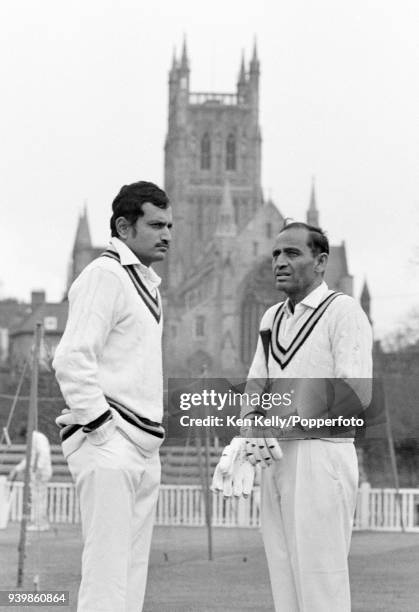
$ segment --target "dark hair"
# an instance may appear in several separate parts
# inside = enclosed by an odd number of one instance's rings
[[[278,234],[290,229],[305,229],[308,233],[308,239],[307,244],[311,250],[314,256],[324,253],[329,254],[330,249],[329,246],[329,242],[325,232],[321,228],[313,226],[303,222],[289,222],[288,224],[285,218],[284,225]]]
[[[123,186],[113,201],[112,208],[113,213],[110,221],[111,235],[118,238],[118,234],[115,223],[117,218],[124,216],[131,225],[135,224],[138,218],[144,215],[143,206],[147,201],[159,208],[166,209],[170,204],[169,200],[165,192],[153,183],[145,181],[139,181],[132,184]]]

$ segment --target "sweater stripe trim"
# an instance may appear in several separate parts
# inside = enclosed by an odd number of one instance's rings
[[[77,431],[82,428],[82,425],[78,424],[71,424],[60,428],[59,433],[60,438],[62,443],[64,441],[72,435]]]
[[[135,269],[134,265],[121,265],[126,271],[132,282],[136,290],[151,313],[159,324],[161,317],[161,306],[158,297],[154,297],[143,282]],[[108,248],[101,256],[110,258],[120,263],[120,257],[118,253],[109,249]]]
[[[163,439],[165,435],[165,431],[161,423],[152,421],[144,417],[141,417],[133,412],[129,409],[111,398],[105,396],[108,403],[114,409],[128,422],[156,437]]]
[[[121,417],[129,423],[142,430],[158,438],[163,439],[165,436],[165,431],[162,424],[150,420],[144,417],[140,417],[118,402],[106,396],[105,397],[109,405],[117,411]],[[84,427],[80,424],[71,424],[61,428],[59,432],[60,438],[62,442],[66,440],[77,431]]]
[[[90,433],[99,427],[103,425],[107,421],[112,419],[112,414],[110,410],[108,409],[98,417],[94,420],[87,424],[83,426],[83,431],[86,433]]]
[[[314,311],[296,335],[287,349],[282,346],[279,341],[279,333],[280,327],[284,314],[285,302],[280,306],[275,316],[272,328],[271,345],[271,352],[274,358],[283,370],[289,363],[308,338],[314,329],[328,307],[338,296],[343,295],[341,292],[335,292],[327,296]]]

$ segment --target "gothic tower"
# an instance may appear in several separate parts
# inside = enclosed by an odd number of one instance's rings
[[[68,287],[92,259],[91,252],[92,248],[92,244],[89,223],[87,215],[87,207],[85,204],[82,214],[79,216],[77,229],[72,252],[72,259],[69,272]]]
[[[315,227],[319,227],[319,213],[317,208],[314,179],[313,178],[312,183],[310,200],[309,207],[307,211],[307,223]]]
[[[174,54],[169,76],[169,106],[168,129],[165,145],[165,188],[173,204],[176,239],[173,243],[164,274],[167,289],[178,287],[198,261],[205,245],[213,236],[220,224],[221,209],[227,183],[234,214],[234,222],[239,232],[263,203],[261,183],[261,137],[258,117],[259,103],[259,78],[260,70],[256,44],[247,71],[243,56],[235,93],[190,92],[190,65],[185,41],[180,59]]]
[[[101,254],[106,247],[95,247],[92,243],[89,223],[87,213],[87,206],[85,205],[82,212],[79,216],[76,233],[71,256],[68,267],[67,280],[67,286],[63,297],[66,299],[70,286],[81,272],[90,262]]]

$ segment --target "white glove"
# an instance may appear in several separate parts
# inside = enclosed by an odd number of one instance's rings
[[[213,475],[211,490],[217,493],[220,492],[226,497],[234,496],[239,497],[243,495],[246,499],[251,493],[255,475],[255,469],[246,458],[246,444],[244,438],[233,438],[230,444],[224,448],[222,455]]]
[[[283,455],[282,451],[278,442],[275,438],[245,438],[246,452],[246,458],[254,466],[260,464],[263,469],[269,466],[274,462],[281,459]]]

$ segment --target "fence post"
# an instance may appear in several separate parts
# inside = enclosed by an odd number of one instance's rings
[[[241,497],[236,500],[237,506],[237,526],[248,527],[250,522],[250,505],[249,500]]]
[[[360,487],[359,508],[359,518],[360,516],[359,525],[359,529],[368,529],[370,526],[370,493],[371,487],[368,482],[363,482]]]

